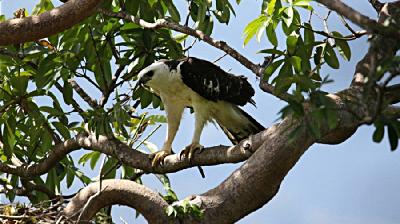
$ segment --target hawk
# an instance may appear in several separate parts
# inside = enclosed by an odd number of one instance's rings
[[[188,107],[194,110],[195,124],[194,132],[191,143],[182,151],[180,155],[185,155],[191,160],[194,152],[203,148],[200,142],[201,133],[206,123],[210,121],[218,124],[233,144],[237,144],[242,140],[253,134],[259,133],[265,128],[247,113],[239,107],[249,103],[255,105],[255,102],[251,99],[255,92],[245,76],[236,76],[225,71],[211,62],[193,57],[188,57],[178,60],[163,60],[157,61],[140,71],[137,85],[143,86],[161,98],[166,112],[167,124],[167,131],[166,138],[161,150],[155,154],[152,163],[153,166],[163,162],[164,158],[168,155],[172,154],[172,144],[180,124],[184,109]]]

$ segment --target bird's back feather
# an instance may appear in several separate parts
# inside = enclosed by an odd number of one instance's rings
[[[242,106],[249,102],[253,104],[254,102],[251,98],[255,92],[245,76],[236,76],[226,72],[216,65],[208,61],[192,57],[189,57],[181,60],[180,68],[183,83],[194,91],[206,99],[214,101],[221,100]],[[178,66],[171,61],[171,65]]]

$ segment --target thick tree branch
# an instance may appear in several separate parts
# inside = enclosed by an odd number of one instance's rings
[[[256,151],[243,165],[221,184],[205,193],[192,198],[204,209],[204,218],[199,222],[204,223],[233,223],[266,203],[276,194],[283,179],[305,151],[314,143],[327,141],[330,142],[335,142],[343,141],[350,137],[362,122],[355,117],[352,113],[361,114],[365,113],[361,107],[354,108],[349,99],[355,102],[359,100],[362,95],[360,88],[352,88],[341,92],[336,95],[328,95],[336,103],[338,111],[338,127],[332,130],[328,130],[327,125],[321,125],[321,129],[322,139],[316,139],[306,127],[304,123],[308,119],[296,120],[289,116],[281,122],[256,135],[258,138],[250,148]],[[185,216],[182,220],[183,223],[196,223],[200,221]],[[80,197],[79,203],[86,203],[90,197]],[[119,204],[123,203],[124,199],[115,199],[114,203]],[[292,134],[299,127],[303,127],[293,138]],[[91,200],[87,206],[92,206],[98,202]],[[169,156],[167,162],[174,157]],[[94,195],[93,189],[90,195]],[[355,110],[350,113],[350,109]],[[214,151],[219,149],[209,149]],[[104,191],[108,188],[104,186]],[[82,209],[83,205],[78,206]]]
[[[371,41],[371,44],[366,55],[358,62],[356,66],[356,70],[353,78],[352,85],[356,85],[363,86],[368,83],[367,89],[369,89],[378,81],[375,75],[377,66],[382,63],[394,56],[399,49],[400,48],[400,44],[398,40],[398,36],[393,38],[379,36],[375,36]],[[388,5],[386,4],[382,9],[380,14],[379,23],[383,23],[387,17],[392,16],[399,16],[399,12],[394,12],[395,14],[391,15],[389,11],[392,11]]]
[[[195,198],[203,203],[201,207],[204,209],[204,218],[201,223],[233,223],[264,205],[275,196],[283,179],[300,158],[303,153],[314,143],[318,141],[307,128],[301,128],[294,138],[289,136],[300,126],[305,127],[303,121],[296,121],[288,117],[279,124],[275,125],[264,132],[264,144],[238,169],[233,173],[222,184]],[[347,136],[342,136],[342,142],[350,137],[361,123],[353,114],[348,112],[349,103],[344,99],[352,97],[355,101],[361,95],[358,89],[349,89],[335,95],[329,96],[335,101],[338,108],[338,126],[333,130],[328,130],[325,126],[320,130],[325,139],[331,141],[338,136],[343,135],[342,132],[347,132]],[[361,108],[354,113],[363,113]],[[219,214],[227,214],[222,216]]]
[[[94,0],[70,0],[61,6],[45,12],[37,16],[33,16],[22,18],[8,20],[0,23],[0,46],[5,45],[15,44],[33,41],[56,34],[65,30],[82,21],[94,13],[96,8],[102,1]]]
[[[125,205],[134,208],[144,216],[149,223],[176,223],[165,214],[165,209],[168,205],[166,201],[157,193],[144,186],[128,180],[105,180],[101,182],[101,190],[99,193],[100,186],[99,182],[91,184],[79,192],[71,201],[64,210],[64,214],[68,217],[76,218],[80,215],[81,222],[88,221],[102,208],[110,205],[117,204]],[[83,208],[85,208],[82,213],[81,214]]]
[[[165,19],[160,19],[153,23],[147,22],[141,19],[123,12],[113,12],[102,9],[98,9],[98,11],[105,15],[112,17],[117,18],[123,19],[137,24],[145,28],[150,29],[155,29],[166,28],[195,37],[207,43],[212,46],[221,50],[225,52],[244,66],[250,70],[259,77],[262,78],[265,68],[259,65],[252,62],[233,48],[223,41],[216,40],[207,35],[205,35],[202,31],[193,29],[189,27],[181,25],[172,21]],[[287,101],[290,95],[288,93],[276,94],[274,86],[267,83],[265,83],[266,88],[262,89],[269,93],[283,100]]]
[[[61,144],[55,145],[46,158],[39,162],[34,164],[13,165],[0,163],[0,171],[6,173],[17,175],[28,179],[45,173],[53,167],[70,152],[83,148],[89,150],[98,151],[117,158],[123,163],[132,167],[140,169],[147,173],[169,173],[197,166],[205,166],[226,163],[235,163],[243,161],[249,157],[255,149],[259,147],[262,142],[260,134],[250,137],[250,139],[242,141],[239,145],[229,147],[227,146],[217,146],[204,149],[201,153],[194,156],[190,162],[186,159],[180,159],[178,155],[171,155],[165,158],[164,164],[156,167],[152,167],[149,155],[133,149],[126,144],[115,139],[109,139],[103,135],[96,138],[95,134],[90,135],[86,134],[78,134],[75,138],[67,140]]]

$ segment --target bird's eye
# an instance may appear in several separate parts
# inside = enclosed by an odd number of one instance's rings
[[[150,71],[146,73],[145,76],[149,78],[150,78],[154,75],[154,71]]]

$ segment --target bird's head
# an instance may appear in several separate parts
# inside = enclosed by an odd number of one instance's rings
[[[162,78],[166,76],[170,71],[169,67],[162,61],[157,61],[140,71],[138,75],[138,84],[144,86],[150,87],[158,82],[162,80]]]

